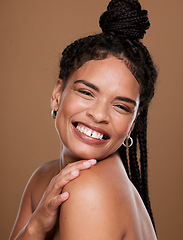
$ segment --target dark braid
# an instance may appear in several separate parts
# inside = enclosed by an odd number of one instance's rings
[[[149,196],[148,185],[148,171],[147,152],[147,119],[148,109],[144,109],[144,111],[139,115],[139,119],[137,120],[138,132],[138,138],[140,150],[140,154],[141,172],[142,185],[142,189],[143,195],[142,193],[142,198],[144,202],[148,212],[151,218],[154,227],[155,229],[155,224],[152,212],[151,207]]]
[[[128,160],[126,148],[122,145],[118,150],[120,156],[129,177],[141,196],[155,228],[149,197],[148,186],[148,177],[147,173],[148,169],[147,162],[147,116],[149,104],[154,94],[154,87],[157,77],[157,73],[150,55],[146,47],[140,42],[150,25],[148,18],[148,14],[146,10],[142,10],[138,0],[112,0],[109,4],[106,12],[101,15],[99,23],[103,33],[90,36],[80,39],[74,42],[65,49],[62,54],[62,58],[60,64],[60,73],[59,77],[64,81],[64,86],[65,86],[70,75],[79,68],[86,62],[92,60],[100,60],[105,59],[110,55],[123,60],[125,64],[138,81],[140,86],[140,102],[138,112],[138,116],[136,120],[135,126],[131,134],[134,142],[133,146],[129,150],[129,164]],[[138,144],[140,149],[140,161],[137,157],[137,148]]]
[[[114,0],[109,3],[107,9],[108,10],[101,15],[99,24],[102,29],[103,32],[115,32],[121,35],[122,37],[127,38],[133,38],[142,39],[143,37],[150,25],[147,15],[147,11],[145,10],[141,10],[141,6],[139,2],[134,0],[125,0],[121,1],[117,0]]]
[[[130,164],[131,180],[132,182],[137,189],[141,196],[142,194],[142,182],[140,172],[139,166],[137,158],[137,138],[136,125],[131,134],[131,136],[133,140],[133,144],[129,149],[129,156]]]

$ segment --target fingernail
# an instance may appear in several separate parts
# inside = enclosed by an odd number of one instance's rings
[[[61,194],[62,198],[64,199],[68,198],[69,195],[68,192],[65,192]]]
[[[89,159],[91,160],[87,160],[89,161],[93,164],[91,165],[96,164],[97,160],[96,162],[96,159]]]
[[[74,170],[70,173],[75,176],[78,175],[78,170]]]
[[[90,166],[91,164],[87,161],[86,161],[82,163],[84,164],[82,165],[86,166]]]

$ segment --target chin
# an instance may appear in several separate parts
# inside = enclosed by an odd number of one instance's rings
[[[74,156],[78,158],[80,160],[87,160],[92,159],[101,160],[106,158],[112,154],[114,152],[104,152],[104,151],[88,149],[89,150],[84,150],[78,151],[78,150],[71,153],[73,154],[74,152]]]
[[[85,152],[81,151],[81,152],[75,154],[75,156],[81,160],[85,160],[94,159],[99,160],[104,158],[104,156],[102,156],[93,152]]]
[[[84,148],[80,149],[79,148],[75,149],[68,149],[70,150],[66,152],[70,152],[70,157],[71,155],[74,160],[74,158],[78,160],[86,160],[93,159],[100,160],[105,158],[106,156],[107,158],[106,154],[104,155],[101,150],[101,152],[90,148]]]

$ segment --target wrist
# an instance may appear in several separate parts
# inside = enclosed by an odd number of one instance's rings
[[[40,240],[44,240],[45,238],[45,236],[46,234],[42,232],[40,228],[39,229],[39,225],[40,224],[36,223],[36,220],[30,219],[27,225],[26,224],[26,229],[27,235],[31,238],[29,239]]]

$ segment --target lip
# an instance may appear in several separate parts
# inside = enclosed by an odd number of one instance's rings
[[[102,140],[93,138],[82,133],[78,131],[74,125],[73,123],[72,126],[73,130],[77,137],[78,137],[84,142],[89,144],[93,144],[98,145],[105,144],[109,139],[110,138],[108,133],[104,130],[95,126],[94,125],[79,121],[76,122],[84,125],[92,130],[96,131],[107,136],[108,138],[108,139],[104,139]]]
[[[81,121],[76,121],[76,122],[81,124],[84,125],[92,130],[93,130],[102,134],[106,136],[108,137],[106,138],[110,138],[110,136],[108,132],[103,129],[96,126],[92,124]]]

